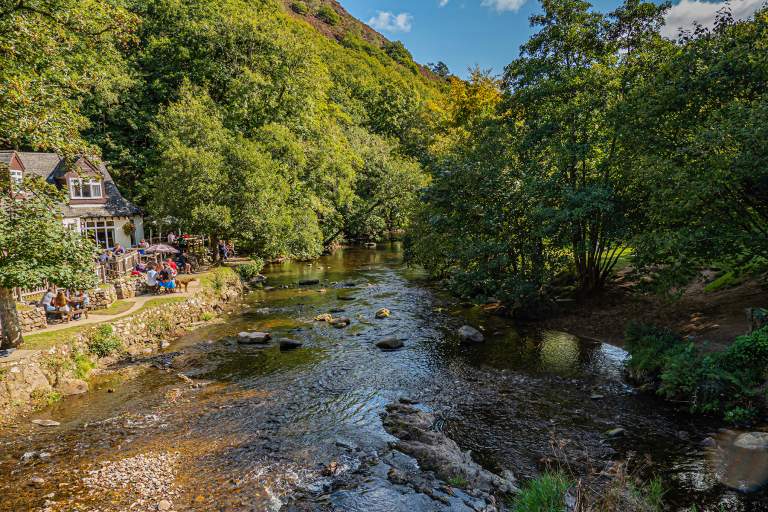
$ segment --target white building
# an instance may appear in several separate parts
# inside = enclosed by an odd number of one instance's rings
[[[142,211],[121,195],[103,162],[95,158],[79,157],[70,165],[56,153],[19,152],[12,150],[0,150],[0,164],[9,169],[11,180],[21,184],[24,178],[30,175],[35,175],[67,192],[67,202],[62,208],[65,225],[91,236],[104,248],[112,248],[117,242],[124,247],[131,247],[144,238]]]

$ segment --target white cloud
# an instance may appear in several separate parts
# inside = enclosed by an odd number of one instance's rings
[[[439,0],[439,7],[445,7],[449,2],[449,0]]]
[[[665,18],[665,24],[661,32],[663,36],[670,38],[676,38],[680,28],[691,30],[695,21],[706,27],[713,27],[718,11],[726,6],[726,2],[710,2],[695,0],[682,0],[677,4],[671,7]],[[747,18],[762,6],[765,0],[732,0],[729,5],[734,18],[738,20]]]
[[[378,30],[390,32],[410,32],[412,28],[413,16],[409,13],[404,12],[399,14],[395,14],[391,12],[378,11],[376,16],[372,18],[368,21],[368,25]]]
[[[526,0],[482,0],[481,5],[495,9],[498,12],[513,11],[517,11],[525,4]]]

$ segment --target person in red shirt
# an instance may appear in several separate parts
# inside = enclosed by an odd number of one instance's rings
[[[167,264],[173,269],[174,273],[174,274],[178,274],[178,267],[176,263],[176,262],[173,261],[172,258],[168,258],[167,260]]]

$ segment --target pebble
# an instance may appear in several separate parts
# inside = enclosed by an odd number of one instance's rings
[[[157,508],[160,511],[166,511],[170,510],[172,505],[171,504],[168,500],[163,500],[158,503]]]
[[[43,478],[36,476],[35,476],[30,479],[29,484],[35,487],[41,487],[45,484],[45,480]]]
[[[60,423],[56,421],[48,419],[36,419],[31,421],[33,422],[31,423],[41,426],[51,427],[60,425]]]

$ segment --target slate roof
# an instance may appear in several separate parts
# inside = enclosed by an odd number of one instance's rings
[[[9,165],[13,156],[14,152],[13,150],[0,150],[0,163],[4,164]]]
[[[104,163],[94,158],[88,158],[88,161],[94,165],[103,176],[103,192],[107,200],[106,203],[75,207],[65,204],[62,209],[65,217],[101,217],[141,215],[141,209],[123,197],[119,191]],[[55,153],[17,152],[27,172],[40,176],[49,183],[59,185],[56,180],[67,173],[66,161]],[[0,155],[6,152],[0,150]]]

